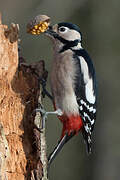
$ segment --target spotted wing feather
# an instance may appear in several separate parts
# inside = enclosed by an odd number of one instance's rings
[[[96,79],[94,67],[92,61],[87,53],[84,49],[80,49],[82,50],[76,50],[75,55],[76,63],[79,68],[78,69],[78,74],[76,78],[76,82],[75,91],[77,97],[77,101],[79,105],[79,111],[83,121],[84,126],[82,130],[82,133],[85,141],[87,145],[87,150],[89,154],[91,151],[91,136],[93,129],[96,117]]]

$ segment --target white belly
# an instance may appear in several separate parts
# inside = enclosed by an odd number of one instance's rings
[[[62,108],[66,114],[77,114],[75,113],[79,114],[77,101],[76,100],[75,94],[73,93],[74,94],[69,95],[71,94],[67,94],[63,99],[62,104]]]

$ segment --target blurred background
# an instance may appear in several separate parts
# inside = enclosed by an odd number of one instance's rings
[[[11,21],[20,25],[21,53],[24,58],[29,62],[37,61],[41,59],[45,59],[46,67],[50,72],[52,57],[52,46],[50,41],[42,35],[40,36],[33,36],[26,33],[26,25],[32,17],[33,18],[39,14],[45,14],[50,16],[53,24],[64,21],[78,24],[83,35],[83,46],[89,53],[93,60],[96,70],[99,87],[98,94],[99,94],[98,101],[98,109],[97,120],[93,136],[93,153],[88,157],[86,153],[82,137],[80,134],[73,138],[63,149],[51,166],[50,173],[50,179],[53,180],[57,179],[58,180],[79,180],[120,180],[120,127],[120,85],[119,81],[120,75],[120,49],[119,45],[120,37],[120,0],[103,0],[99,1],[93,0],[81,0],[77,1],[69,0],[62,0],[58,1],[54,0],[5,0],[0,0],[0,11],[2,14],[2,20],[4,24],[10,25]],[[60,137],[62,128],[61,124],[57,118],[53,116],[49,116],[46,126],[47,126],[47,142],[48,154],[50,153]],[[47,97],[44,101],[45,109],[52,110],[52,104]]]

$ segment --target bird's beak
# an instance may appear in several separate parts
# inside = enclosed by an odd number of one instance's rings
[[[53,26],[49,26],[48,29],[43,33],[46,35],[51,38],[55,38],[57,34],[53,29]]]

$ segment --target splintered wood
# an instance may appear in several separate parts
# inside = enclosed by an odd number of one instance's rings
[[[29,66],[20,65],[19,59],[22,61],[22,57],[18,57],[18,46],[17,42],[18,36],[18,26],[14,24],[9,28],[5,25],[0,24],[0,180],[25,180],[31,179],[31,174],[36,168],[39,172],[39,176],[42,177],[42,165],[38,156],[36,156],[37,146],[34,131],[34,121],[35,113],[33,113],[38,104],[38,98],[40,94],[39,83],[38,77],[36,75],[37,67],[39,67],[39,77],[42,77],[45,70],[43,61],[39,61],[38,64]],[[17,67],[19,63],[19,68]],[[40,133],[37,134],[40,136]]]

